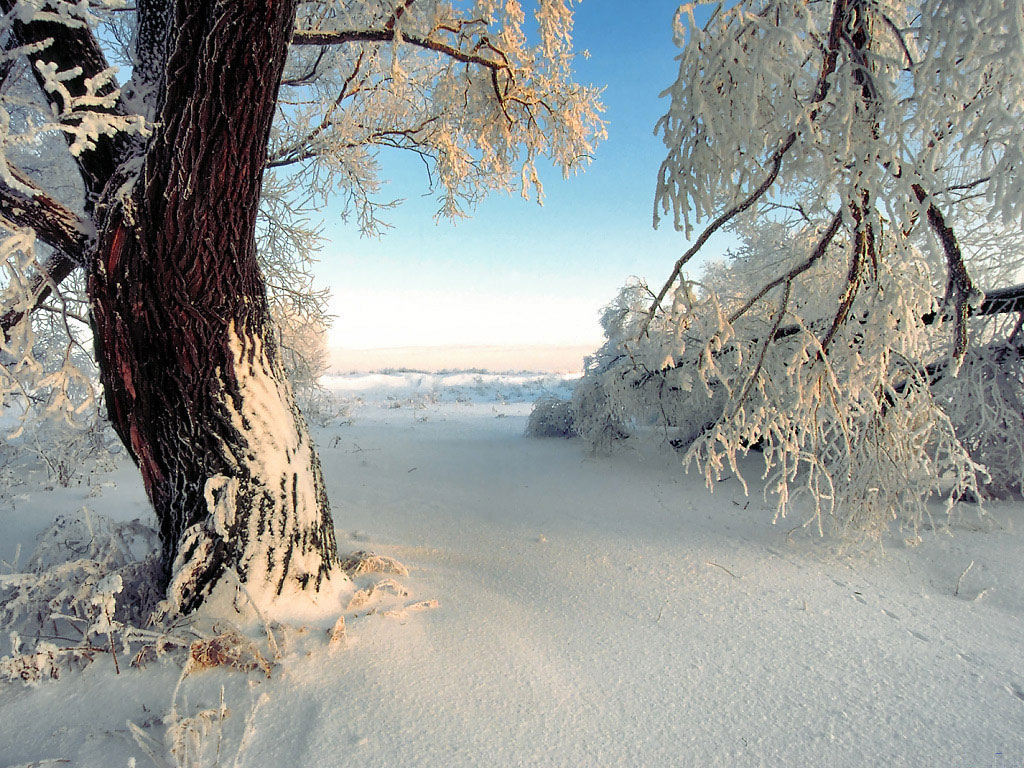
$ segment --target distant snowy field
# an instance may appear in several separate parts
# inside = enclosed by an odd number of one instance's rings
[[[411,406],[440,403],[532,403],[542,395],[551,394],[568,397],[579,374],[561,374],[526,372],[497,373],[486,371],[429,372],[401,370],[386,370],[378,373],[362,373],[326,376],[321,382],[327,390],[338,394],[342,400],[350,398],[357,403],[404,403]]]
[[[531,401],[544,394],[568,394],[574,377],[545,374],[426,373],[404,372],[329,377],[317,435],[342,551],[369,550],[399,559],[411,573],[397,579],[407,596],[347,612],[348,645],[329,652],[320,630],[285,635],[282,660],[271,678],[219,670],[193,673],[174,691],[180,667],[168,661],[115,674],[109,657],[34,689],[0,686],[0,768],[30,764],[92,767],[164,765],[145,754],[129,731],[128,721],[159,742],[172,701],[180,714],[217,706],[222,691],[231,714],[214,728],[223,766],[889,766],[1022,768],[1024,759],[1024,505],[993,504],[984,520],[968,513],[952,532],[926,532],[916,546],[895,535],[882,553],[846,554],[782,521],[775,526],[755,484],[748,498],[734,479],[708,494],[699,478],[682,474],[677,457],[626,447],[611,457],[589,457],[577,442],[523,436]],[[27,558],[35,534],[57,513],[81,508],[122,518],[149,515],[135,470],[124,466],[85,485],[47,491],[12,489],[11,506],[0,514],[0,559]]]

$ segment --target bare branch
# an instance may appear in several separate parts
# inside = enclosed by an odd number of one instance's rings
[[[900,46],[907,60],[908,67],[913,69],[915,62],[907,44],[904,36],[902,32],[889,15],[883,12],[879,12],[879,15],[892,32]]]
[[[308,84],[314,80],[318,74],[318,69],[327,51],[327,47],[323,47],[317,54],[317,58],[307,72],[301,76],[283,79],[281,85],[295,87]]]
[[[25,307],[19,306],[6,310],[0,317],[0,335],[4,344],[8,341],[10,331],[30,314],[37,309],[72,272],[79,265],[60,252],[54,252],[48,260],[40,266],[40,270],[30,278],[29,294],[32,298],[30,306]]]
[[[781,323],[788,309],[794,277],[789,279],[784,282],[784,292],[771,327],[762,344],[755,368],[746,382],[739,396],[735,400],[732,415],[735,416],[743,405],[751,389],[759,377],[763,368],[768,349],[780,329]]]

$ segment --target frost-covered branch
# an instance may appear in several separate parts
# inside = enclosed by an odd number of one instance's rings
[[[530,43],[521,4],[478,2],[451,5],[430,0],[395,3],[356,0],[338,9],[312,3],[299,13],[277,132],[270,146],[270,163],[304,175],[308,183],[341,191],[367,212],[387,204],[375,200],[379,189],[378,148],[394,148],[415,153],[424,161],[429,183],[439,191],[439,215],[458,218],[492,189],[542,195],[537,163],[542,156],[568,174],[585,166],[604,131],[597,91],[572,82],[572,15],[565,1],[545,3],[535,12],[537,44]],[[380,229],[380,220],[372,213],[364,217],[371,232]]]
[[[649,318],[641,327],[641,333],[647,333],[650,323],[668,292],[675,283],[684,268],[714,234],[761,199],[778,179],[784,157],[796,143],[798,130],[791,130],[765,163],[769,170],[758,186],[744,198],[721,213],[705,228],[694,242],[676,262],[668,277],[655,297],[648,312]],[[820,71],[808,104],[807,124],[812,124],[829,90],[831,77],[837,65],[841,38],[849,0],[834,0]],[[685,212],[685,205],[679,198],[678,175],[685,172],[672,152],[659,169],[655,208],[655,227],[658,223],[658,206],[674,212],[677,229],[684,220],[687,231],[690,225]],[[679,118],[671,112],[660,120],[655,129],[663,131],[666,145],[672,150],[674,140],[680,129],[673,126],[673,120]]]
[[[682,52],[668,112],[658,125],[668,152],[658,177],[656,213],[671,213],[677,229],[699,232],[653,297],[645,285],[628,286],[605,314],[606,344],[592,359],[571,403],[572,428],[594,446],[623,437],[656,437],[675,447],[713,483],[726,472],[742,477],[741,456],[758,449],[779,516],[797,510],[808,524],[880,536],[893,518],[914,526],[928,520],[938,500],[950,514],[960,499],[1024,490],[1020,405],[1024,398],[1018,315],[1024,305],[1024,150],[1019,139],[1024,117],[1024,41],[1020,3],[895,0],[743,0],[715,10],[704,27],[696,25],[691,4],[681,8],[675,29]],[[743,244],[723,261],[710,260],[699,277],[684,272],[717,231],[731,231]],[[986,297],[975,285],[992,285]]]
[[[442,54],[462,63],[478,65],[493,71],[510,71],[510,64],[501,57],[498,49],[492,49],[495,55],[490,57],[471,51],[463,50],[442,40],[425,37],[410,33],[399,33],[393,27],[377,30],[321,31],[317,30],[295,30],[291,44],[301,46],[319,46],[336,45],[354,42],[389,42],[399,44],[405,44]],[[490,49],[490,44],[485,42],[482,47]]]
[[[88,204],[99,197],[107,181],[122,160],[123,141],[118,134],[140,130],[142,122],[121,113],[117,103],[118,89],[105,53],[92,30],[90,12],[87,6],[74,5],[60,0],[47,0],[35,14],[24,13],[18,0],[0,0],[0,10],[11,19],[10,32],[28,61],[32,76],[57,118],[85,184]]]
[[[971,310],[979,305],[982,295],[974,286],[966,267],[960,247],[953,229],[948,225],[946,218],[920,184],[914,184],[912,188],[919,203],[927,205],[927,218],[930,226],[940,243],[947,262],[948,280],[943,304],[953,304],[954,337],[953,358],[958,367],[966,353],[968,344],[966,321]]]

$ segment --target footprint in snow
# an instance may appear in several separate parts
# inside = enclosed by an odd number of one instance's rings
[[[1005,686],[1008,691],[1013,695],[1024,702],[1024,687],[1017,683],[1010,683]]]

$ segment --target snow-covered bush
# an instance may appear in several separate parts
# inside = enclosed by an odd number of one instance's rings
[[[188,649],[196,637],[178,627],[148,627],[163,596],[158,588],[161,580],[157,532],[139,521],[118,522],[84,508],[77,515],[61,515],[39,537],[37,548],[21,570],[13,563],[10,573],[0,574],[0,627],[9,641],[5,656],[0,656],[0,682],[19,681],[30,686],[59,675],[66,670],[84,667],[99,654],[110,654],[117,669],[122,664],[139,664],[173,650]]]
[[[6,563],[9,573],[0,573],[0,625],[6,645],[6,655],[0,656],[0,682],[20,682],[31,686],[69,670],[84,667],[99,654],[110,654],[116,670],[127,663],[139,668],[167,654],[175,654],[183,665],[183,676],[197,670],[226,666],[243,672],[260,671],[269,676],[273,663],[257,643],[223,620],[208,626],[168,615],[162,591],[158,532],[138,520],[119,522],[84,508],[74,515],[61,515],[39,537],[35,551],[22,568]],[[271,629],[267,627],[269,647],[277,648]]]
[[[529,417],[526,431],[529,436],[536,437],[571,437],[575,435],[572,418],[570,401],[552,395],[548,395],[536,401]]]

